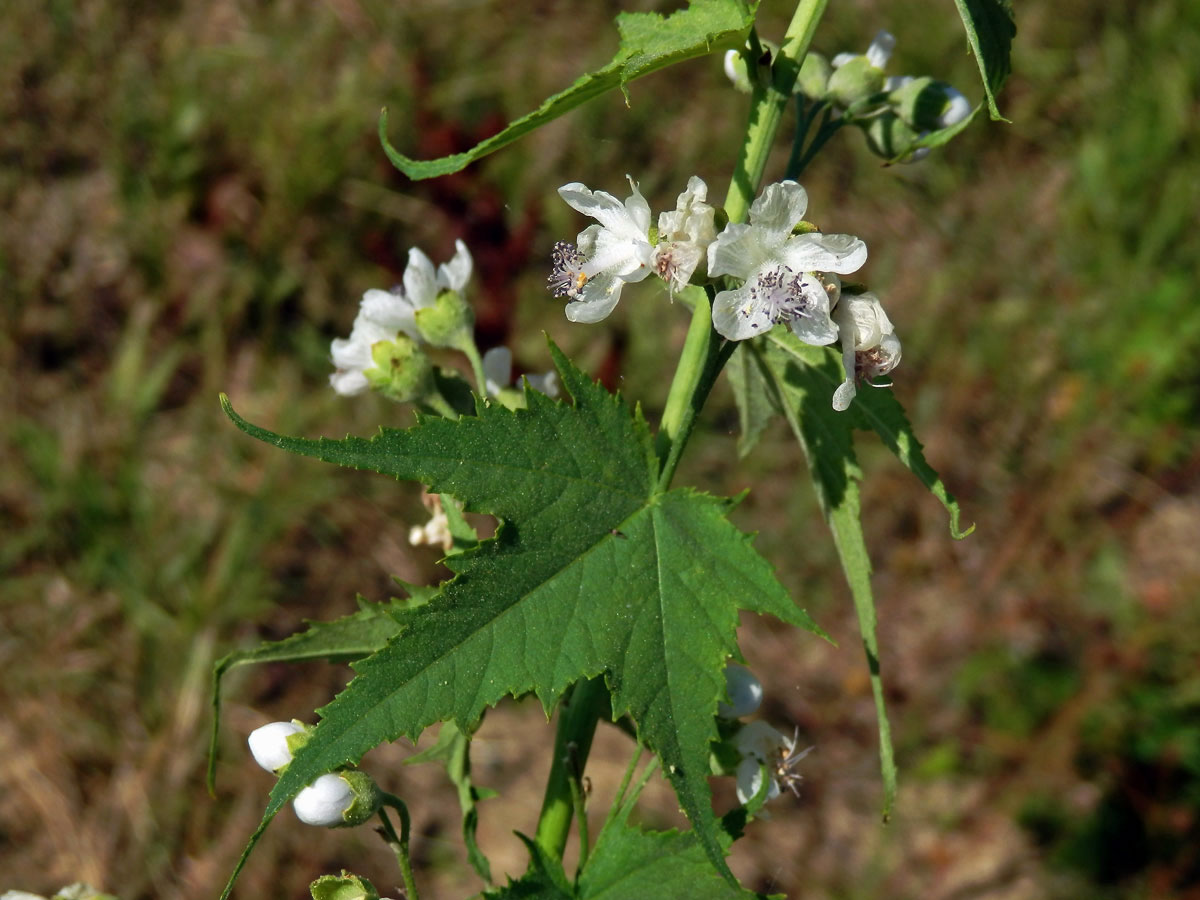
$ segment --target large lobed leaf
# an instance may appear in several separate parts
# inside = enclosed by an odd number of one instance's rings
[[[726,657],[734,653],[739,608],[769,614],[820,634],[820,629],[793,602],[747,537],[724,518],[732,502],[689,490],[657,491],[658,466],[648,428],[639,414],[586,378],[552,347],[572,407],[527,390],[528,410],[510,411],[497,404],[480,406],[476,416],[453,421],[425,417],[409,430],[382,430],[374,439],[310,440],[282,437],[241,420],[223,400],[238,428],[289,451],[422,483],[462,501],[466,511],[493,514],[503,520],[495,538],[445,561],[456,574],[433,599],[407,614],[404,629],[385,648],[356,664],[357,678],[327,707],[314,733],[276,784],[259,830],[303,787],[325,771],[356,762],[368,749],[447,719],[466,729],[503,696],[534,691],[548,711],[572,682],[605,673],[615,716],[630,715],[643,742],[659,756],[708,859],[727,876],[706,780],[709,742],[717,738],[714,721]]]
[[[675,63],[719,49],[740,47],[754,20],[755,3],[747,3],[742,0],[692,0],[688,7],[665,17],[657,13],[621,13],[615,18],[622,42],[613,60],[599,70],[582,76],[567,89],[548,98],[534,111],[510,123],[506,128],[467,151],[433,160],[415,160],[397,151],[387,139],[387,109],[380,114],[379,133],[385,152],[392,164],[410,178],[420,180],[452,173],[514,141],[591,99],[616,88],[623,89],[632,80]]]

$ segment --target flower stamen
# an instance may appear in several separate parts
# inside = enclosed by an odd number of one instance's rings
[[[586,258],[575,245],[565,241],[557,241],[552,252],[552,272],[547,281],[554,297],[567,297],[573,300],[579,297],[590,276],[585,270]]]

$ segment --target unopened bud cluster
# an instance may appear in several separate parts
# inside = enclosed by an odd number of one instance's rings
[[[959,124],[971,114],[971,105],[963,94],[947,83],[925,76],[887,76],[885,69],[895,47],[895,38],[886,31],[880,31],[864,53],[839,53],[831,59],[811,50],[805,57],[795,85],[795,92],[815,104],[827,104],[846,122],[862,129],[872,152],[892,162],[913,162],[928,156],[929,148],[915,146],[925,135]],[[746,65],[739,51],[730,50],[725,59],[726,74],[737,89],[750,90],[750,83]]]
[[[298,793],[293,801],[293,808],[298,818],[306,824],[323,827],[348,827],[363,824],[378,811],[380,804],[379,789],[369,775],[356,769],[345,769],[322,775]],[[298,720],[287,722],[272,722],[253,731],[248,738],[249,747],[256,762],[264,769],[278,775],[290,764],[295,754],[309,739],[310,729]]]
[[[740,341],[763,334],[784,323],[801,342],[821,347],[841,341],[847,379],[832,399],[835,410],[845,410],[855,395],[857,382],[889,373],[900,362],[900,342],[874,294],[843,299],[841,276],[857,271],[867,260],[867,247],[860,238],[847,234],[824,234],[804,220],[809,198],[803,187],[792,180],[768,185],[749,208],[748,223],[729,223],[717,234],[717,211],[706,202],[707,187],[694,175],[678,198],[676,210],[660,214],[657,231],[650,231],[651,209],[631,178],[632,193],[625,201],[575,182],[558,189],[569,206],[599,222],[580,232],[574,245],[561,240],[555,247],[549,285],[555,296],[567,298],[566,317],[575,322],[598,322],[613,312],[625,284],[640,282],[653,273],[663,278],[672,293],[690,283],[711,282],[718,288],[712,304],[712,325],[726,340]]]

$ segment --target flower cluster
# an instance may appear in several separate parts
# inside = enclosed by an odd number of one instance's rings
[[[748,223],[730,223],[717,235],[714,225],[716,212],[706,201],[707,187],[700,178],[692,176],[674,211],[661,213],[656,235],[650,234],[650,208],[630,178],[633,193],[623,204],[611,195],[572,182],[558,192],[574,208],[599,220],[579,234],[576,245],[560,241],[555,247],[550,286],[556,296],[567,297],[566,316],[574,322],[599,322],[614,309],[625,283],[641,281],[653,271],[665,280],[673,292],[698,279],[721,280],[712,305],[713,327],[727,340],[740,341],[766,333],[777,325],[786,324],[797,338],[810,345],[825,346],[841,340],[847,378],[834,397],[834,409],[845,410],[853,399],[858,381],[889,373],[900,361],[900,343],[874,294],[843,297],[840,276],[855,272],[867,261],[866,243],[851,234],[823,234],[804,221],[808,200],[806,190],[793,180],[768,185],[749,208]]]
[[[379,790],[370,776],[358,770],[348,769],[322,775],[298,793],[293,801],[293,808],[298,818],[306,824],[323,827],[348,827],[362,824],[374,815],[380,805]],[[261,767],[277,775],[292,761],[294,754],[308,740],[309,728],[294,719],[290,722],[272,722],[257,729],[248,736],[248,743],[253,757]]]
[[[656,242],[651,242],[651,209],[632,178],[628,178],[633,192],[623,203],[607,192],[591,190],[581,183],[570,183],[558,189],[562,199],[575,210],[598,221],[578,234],[575,245],[561,240],[554,247],[552,273],[548,280],[554,296],[567,298],[566,316],[573,322],[595,323],[607,317],[617,305],[624,284],[640,282],[653,272],[663,278],[673,291],[689,284],[715,236],[715,210],[707,202],[707,185],[694,175],[678,198],[676,209],[659,216]]]
[[[783,785],[797,795],[801,776],[793,771],[795,765],[811,751],[812,747],[797,753],[795,735],[789,738],[762,720],[741,725],[732,736],[732,744],[736,753],[736,791],[740,803],[746,804],[762,790],[764,774],[768,779],[766,801],[781,795]],[[732,663],[727,665],[725,672],[726,690],[730,701],[718,703],[718,714],[721,719],[732,720],[743,718],[756,712],[761,704],[763,693],[762,685],[748,668]]]
[[[418,248],[411,249],[401,284],[388,291],[372,289],[365,292],[349,338],[332,340],[331,354],[336,370],[330,377],[331,385],[337,393],[347,396],[359,394],[371,387],[401,402],[418,399],[428,391],[433,367],[422,349],[424,345],[451,346],[464,326],[469,329],[469,310],[461,300],[461,294],[472,273],[472,257],[462,241],[456,241],[456,255],[450,261],[435,268],[429,258]]]
[[[913,163],[928,155],[930,148],[913,146],[928,134],[960,123],[971,114],[971,105],[963,94],[950,85],[927,76],[886,76],[884,70],[895,46],[895,38],[886,31],[880,31],[864,54],[841,53],[834,57],[824,91],[812,99],[830,101],[854,124],[862,128],[871,151],[888,160]],[[806,89],[820,91],[819,83],[807,82]]]

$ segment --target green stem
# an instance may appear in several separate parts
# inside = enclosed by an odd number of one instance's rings
[[[668,399],[668,404],[657,440],[660,457],[663,461],[657,488],[661,492],[668,489],[697,418],[720,372],[736,348],[736,342],[723,340],[711,325],[711,301],[714,289],[709,287],[704,298],[698,299],[693,310],[693,318]]]
[[[486,396],[486,380],[481,357],[473,340],[467,339],[459,347],[469,360],[476,386],[478,396],[482,397]]]
[[[755,68],[750,68],[753,89],[751,109],[744,141],[725,202],[725,210],[730,221],[735,223],[743,221],[761,182],[772,146],[785,108],[791,97],[800,66],[807,52],[817,25],[829,0],[800,0],[786,33],[780,52],[772,67],[771,81],[764,85],[755,76]]]
[[[561,859],[566,844],[571,822],[577,806],[575,792],[587,760],[599,717],[611,710],[611,701],[602,675],[577,683],[560,705],[553,758],[535,838],[536,843],[552,858]],[[586,857],[587,850],[582,844],[587,839],[585,834],[581,834],[581,857]]]
[[[401,824],[400,835],[397,834],[382,805],[378,812],[383,824],[382,830],[384,837],[396,856],[401,872],[407,900],[420,900],[414,879],[409,852],[409,839],[411,827],[411,820],[406,805],[399,797],[385,792],[382,796],[382,804],[393,807],[399,815]]]

